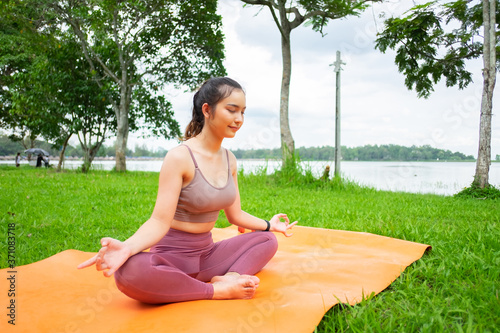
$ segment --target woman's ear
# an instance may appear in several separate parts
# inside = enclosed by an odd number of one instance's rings
[[[202,106],[202,112],[205,118],[210,118],[211,114],[211,107],[206,103],[205,102]]]

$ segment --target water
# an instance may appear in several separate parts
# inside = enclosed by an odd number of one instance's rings
[[[430,193],[442,195],[453,195],[471,184],[475,170],[475,162],[370,162],[346,161],[341,163],[341,176],[359,184],[382,190],[397,191],[416,193]],[[269,174],[281,166],[279,161],[249,160],[238,160],[238,167],[246,173],[253,172],[266,168]],[[131,171],[150,171],[159,172],[162,164],[162,160],[127,160],[127,169]],[[320,177],[327,164],[331,166],[332,175],[334,162],[318,161],[316,162],[302,162],[303,167],[312,171],[314,175]],[[490,170],[490,184],[500,188],[500,163],[492,163]],[[115,165],[115,161],[94,161],[93,168],[101,170],[111,170]],[[81,161],[66,161],[64,166],[67,170],[81,167]],[[13,161],[0,161],[0,163],[9,163],[13,165]]]
[[[442,195],[453,195],[472,183],[475,172],[475,162],[369,162],[345,161],[341,163],[341,176],[359,184],[383,190],[409,192],[414,193],[430,193]],[[330,174],[333,175],[334,162],[319,161],[317,162],[303,162],[303,167],[311,170],[315,176],[320,177],[327,164],[331,166]],[[490,184],[500,188],[500,163],[493,163],[490,168],[489,178]],[[266,165],[265,161],[258,162],[254,161],[240,161],[240,166],[245,172],[261,168]],[[280,166],[278,161],[268,162],[268,173]]]

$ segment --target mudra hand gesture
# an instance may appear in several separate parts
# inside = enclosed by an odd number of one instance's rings
[[[270,222],[271,228],[270,226],[270,231],[280,232],[284,234],[287,238],[293,235],[293,233],[288,234],[288,230],[292,229],[298,222],[299,221],[296,221],[292,223],[290,223],[289,219],[286,214],[276,214],[271,218]],[[283,222],[280,220],[282,219],[286,220]]]
[[[100,240],[102,247],[96,255],[88,260],[80,264],[77,268],[80,269],[88,267],[95,264],[98,271],[103,271],[104,276],[109,277],[130,257],[131,253],[130,249],[125,243],[118,240],[111,238],[107,237]]]

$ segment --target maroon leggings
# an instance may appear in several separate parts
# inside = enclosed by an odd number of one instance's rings
[[[171,228],[161,241],[154,245],[149,252],[141,252],[129,258],[114,274],[117,286],[123,293],[132,298],[147,303],[154,304],[206,299],[212,299],[214,290],[212,284],[208,283],[214,276],[221,276],[229,272],[253,275],[262,269],[276,253],[278,245],[275,235],[270,232],[255,232],[243,234],[214,243],[210,232],[198,234],[188,233]]]

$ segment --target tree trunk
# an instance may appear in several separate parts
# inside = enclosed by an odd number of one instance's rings
[[[117,132],[117,136],[115,146],[115,170],[118,172],[126,172],[126,153],[128,134],[128,118],[124,122],[123,117],[120,117],[120,120],[118,124]]]
[[[89,149],[87,147],[84,151],[84,163],[82,166],[82,172],[85,173],[89,171],[91,167],[91,165],[101,146],[104,139],[104,137],[102,140],[97,142],[94,146]]]
[[[57,167],[56,172],[60,172],[62,167],[62,164],[64,160],[65,148],[66,150],[70,137],[71,139],[72,133],[70,133],[67,138],[66,138],[64,142],[63,147],[60,153],[59,158],[58,166]]]
[[[291,31],[282,25],[283,31],[281,36],[283,69],[282,76],[280,107],[280,121],[281,143],[281,148],[283,159],[283,165],[294,164],[294,156],[295,150],[294,143],[289,124],[289,98],[290,92],[291,70],[292,65],[291,58],[291,48],[290,37]]]
[[[30,134],[29,136],[25,136],[24,133],[21,142],[21,143],[25,149],[25,150],[36,147],[35,146],[35,143],[36,137],[34,137]],[[27,158],[29,163],[31,160],[32,155],[28,154],[28,156]],[[28,142],[28,144],[27,144],[25,140],[29,141]]]
[[[130,92],[128,91],[132,89],[125,84],[127,83],[122,83],[119,110],[117,114],[117,136],[115,144],[115,170],[118,172],[126,172],[126,152],[129,129],[128,117]]]
[[[491,162],[491,129],[492,107],[493,92],[496,79],[496,33],[495,10],[495,0],[483,0],[484,41],[483,48],[483,61],[484,65],[483,74],[483,87],[481,107],[479,145],[475,176],[474,177],[474,185],[483,188],[489,185],[489,169]]]

